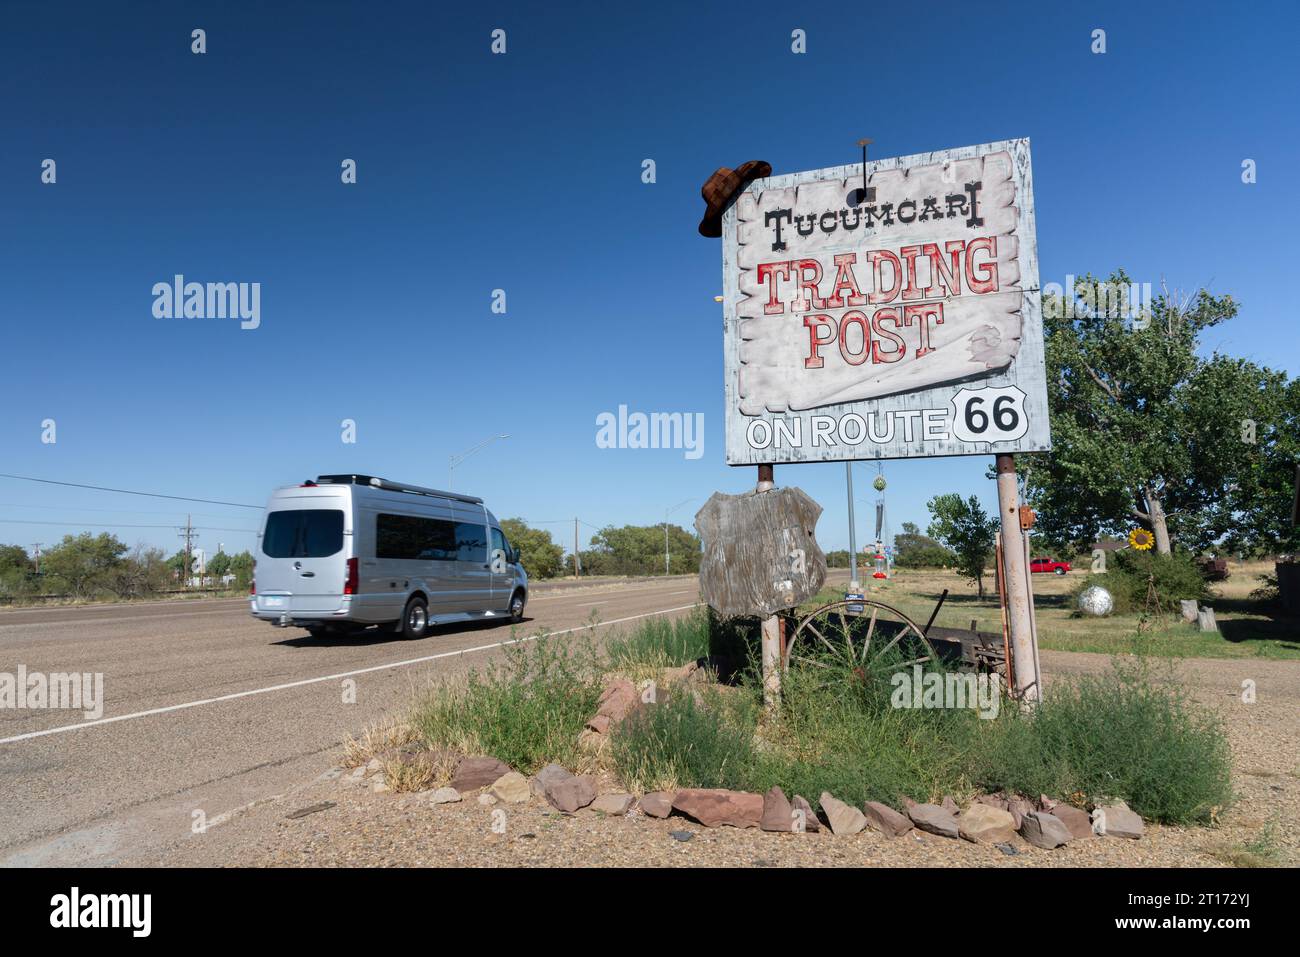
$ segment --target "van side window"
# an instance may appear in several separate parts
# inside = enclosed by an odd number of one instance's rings
[[[457,544],[456,525],[450,521],[412,516],[381,513],[376,517],[376,557],[382,559],[421,560],[455,560],[457,556]]]
[[[510,555],[510,545],[503,533],[499,528],[491,527],[491,539],[493,552],[500,550],[508,560]]]
[[[456,522],[455,527],[455,535],[458,560],[466,562],[487,563],[487,546],[486,525],[464,522]]]

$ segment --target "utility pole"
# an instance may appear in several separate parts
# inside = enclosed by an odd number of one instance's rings
[[[192,561],[192,540],[198,537],[192,526],[191,515],[187,514],[187,522],[185,528],[178,533],[179,537],[183,537],[185,541],[185,555],[184,568],[182,574],[182,587],[188,587],[188,584]]]
[[[664,525],[665,547],[665,576],[670,575],[670,566],[668,520],[669,515],[678,508],[693,500],[689,498],[665,510]]]
[[[1020,524],[1016,473],[1014,455],[1005,453],[996,455],[996,476],[1003,547],[1001,571],[1005,585],[1007,617],[1012,655],[1012,674],[1008,676],[1013,695],[1027,707],[1041,699],[1041,688],[1028,567],[1023,531]]]
[[[574,523],[574,541],[573,554],[575,578],[580,577],[580,569],[578,547],[579,525],[579,519],[575,516]]]
[[[38,577],[40,574],[40,568],[41,548],[43,543],[38,542],[33,544],[35,563],[35,573]]]

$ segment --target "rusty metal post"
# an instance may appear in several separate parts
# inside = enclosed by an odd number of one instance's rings
[[[1014,455],[999,453],[996,457],[996,476],[1001,527],[1001,567],[1006,597],[1006,610],[1014,670],[1010,677],[1011,692],[1027,706],[1039,700],[1041,688],[1033,623],[1034,611],[1029,589],[1029,571],[1024,549],[1014,544],[1022,541],[1018,502],[1017,482]]]
[[[774,713],[780,705],[781,684],[780,620],[778,616],[772,615],[763,620],[761,628],[761,658],[764,687],[764,703],[768,713]],[[759,464],[758,469],[758,478],[756,491],[762,492],[774,489],[774,468],[772,464]]]

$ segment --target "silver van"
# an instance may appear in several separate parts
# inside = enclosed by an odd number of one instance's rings
[[[249,599],[251,615],[278,625],[306,627],[314,636],[353,627],[381,624],[412,639],[424,636],[431,625],[501,617],[520,622],[528,597],[528,580],[518,554],[480,498],[399,483],[364,475],[324,475],[300,485],[277,489],[269,499],[255,552],[254,577]]]

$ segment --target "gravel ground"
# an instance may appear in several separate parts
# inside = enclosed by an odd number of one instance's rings
[[[729,828],[707,829],[682,818],[655,820],[638,813],[612,819],[588,810],[568,817],[535,800],[523,805],[481,806],[471,794],[462,803],[433,806],[426,795],[377,794],[337,777],[323,777],[238,813],[207,832],[175,843],[160,854],[119,863],[150,866],[577,866],[600,867],[683,866],[1008,866],[1123,867],[1146,866],[1225,867],[1235,851],[1256,841],[1267,826],[1280,865],[1300,865],[1300,661],[1189,659],[1171,665],[1199,700],[1222,713],[1234,753],[1234,784],[1241,798],[1214,829],[1148,826],[1144,839],[1090,838],[1053,851],[1038,850],[1016,838],[1012,857],[995,848],[918,833],[891,841],[871,832],[838,838],[828,834],[777,834]],[[1049,676],[1108,668],[1105,656],[1046,651],[1041,660]],[[334,806],[291,820],[285,815],[323,801]],[[1242,701],[1242,681],[1256,683],[1257,699],[1252,705]],[[494,811],[504,811],[504,833],[493,832]],[[670,836],[675,831],[693,834],[684,843]],[[601,790],[617,790],[612,780]]]

